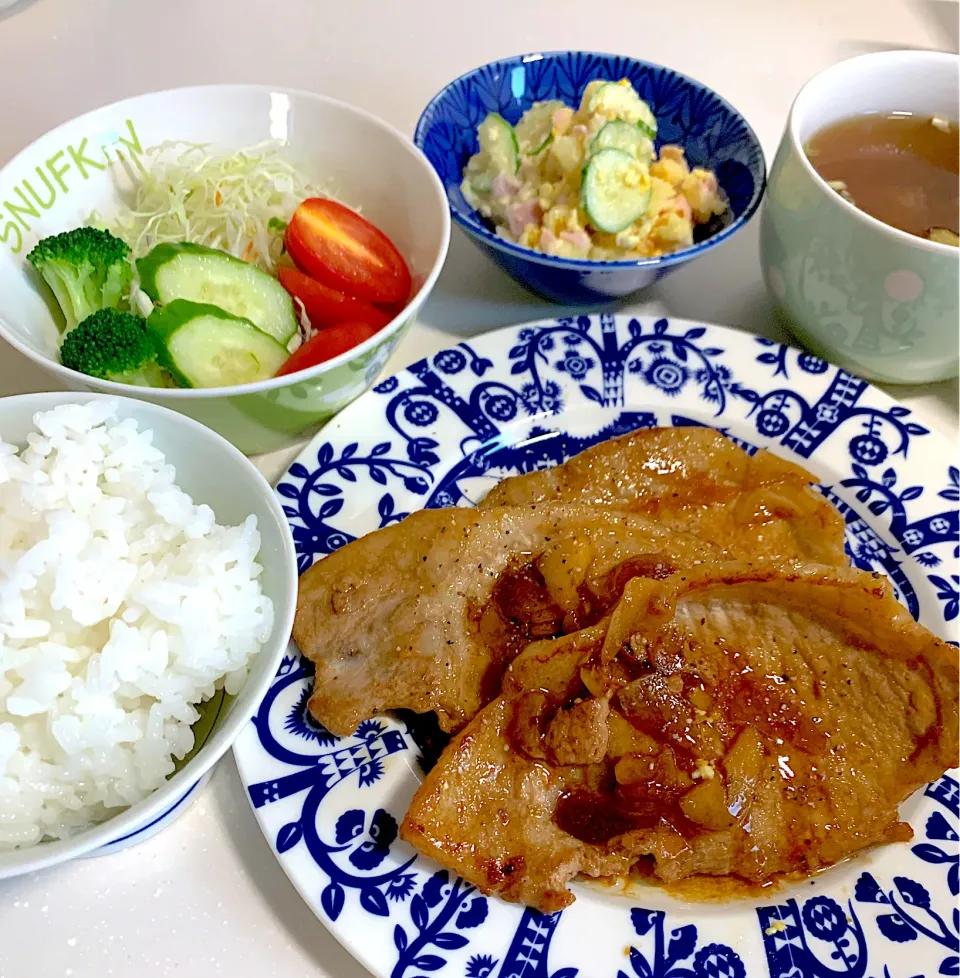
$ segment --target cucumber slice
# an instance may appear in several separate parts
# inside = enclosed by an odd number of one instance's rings
[[[147,328],[154,338],[158,349],[158,360],[183,388],[211,388],[250,383],[273,377],[289,356],[286,348],[246,319],[233,316],[216,306],[179,299],[174,300],[154,310],[147,321]]]
[[[515,134],[522,150],[528,155],[534,155],[542,149],[545,142],[552,132],[553,126],[553,117],[556,111],[565,108],[564,103],[554,100],[535,103],[522,117],[515,127]],[[533,146],[541,149],[532,150]]]
[[[595,153],[603,149],[612,148],[623,150],[641,161],[649,162],[652,156],[652,142],[643,134],[638,126],[624,121],[615,119],[605,123],[597,133],[591,144],[591,153]]]
[[[652,141],[656,139],[657,133],[657,126],[655,116],[654,118],[651,111],[650,116],[652,122],[641,119],[637,121],[636,125],[645,136]]]
[[[215,305],[233,315],[251,321],[257,328],[285,345],[297,331],[297,321],[292,298],[279,281],[256,266],[221,251],[190,243],[159,244],[145,257],[137,261],[141,289],[156,303],[165,304],[180,299]]]
[[[656,118],[647,103],[643,101],[629,83],[615,82],[606,82],[598,87],[588,100],[587,106],[588,112],[601,114],[610,118],[620,119],[639,126],[642,132],[651,139],[656,138],[657,128]]]
[[[592,225],[598,230],[613,233],[618,232],[629,226],[645,214],[649,206],[652,194],[649,176],[638,162],[628,153],[620,149],[606,148],[595,154],[584,169],[581,192],[581,203]]]
[[[554,139],[553,133],[551,131],[539,145],[525,154],[530,157],[536,156],[550,146]]]
[[[491,113],[483,121],[478,128],[478,137],[481,151],[485,153],[498,171],[514,174],[518,171],[520,162],[519,144],[513,127],[499,114]]]
[[[470,174],[467,179],[474,192],[480,195],[484,195],[489,193],[492,187],[492,178],[489,173],[484,171],[474,174]]]

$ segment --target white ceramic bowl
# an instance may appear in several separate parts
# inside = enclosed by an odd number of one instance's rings
[[[256,85],[213,85],[154,93],[125,100],[75,118],[37,140],[0,170],[0,337],[50,373],[58,387],[119,393],[155,401],[200,420],[249,454],[284,448],[315,428],[371,386],[432,289],[446,257],[451,219],[444,190],[432,166],[407,138],[369,113],[315,94]],[[58,361],[58,329],[51,309],[52,297],[26,261],[26,255],[40,238],[84,224],[94,209],[108,218],[120,208],[130,185],[123,166],[107,166],[122,154],[128,158],[166,141],[208,143],[220,150],[244,149],[268,139],[282,140],[289,146],[289,159],[351,206],[357,207],[392,239],[409,264],[417,290],[408,307],[371,339],[335,359],[296,374],[236,387],[200,390],[132,388],[94,379],[64,368]]]
[[[279,667],[292,627],[297,591],[297,570],[293,543],[284,514],[274,492],[253,464],[223,438],[191,419],[155,405],[128,398],[117,398],[119,417],[136,419],[140,429],[154,432],[154,443],[177,469],[177,484],[197,501],[210,504],[220,523],[238,524],[250,514],[256,514],[261,540],[262,585],[275,606],[275,627],[251,667],[244,687],[222,713],[201,747],[178,772],[148,798],[99,825],[69,838],[10,852],[0,852],[0,879],[41,869],[107,846],[114,848],[144,839],[180,814],[197,794],[195,788],[229,747],[254,712]],[[7,443],[22,444],[35,414],[66,403],[104,399],[104,395],[57,392],[0,398],[0,434]]]

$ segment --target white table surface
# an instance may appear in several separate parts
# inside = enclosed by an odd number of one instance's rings
[[[888,47],[929,47],[956,51],[958,7],[953,0],[701,0],[656,5],[639,0],[608,0],[598,8],[579,0],[491,0],[465,8],[456,0],[288,0],[273,4],[244,0],[32,0],[0,20],[0,163],[54,125],[98,105],[153,89],[213,82],[261,82],[310,89],[358,104],[411,134],[421,108],[441,86],[466,69],[509,53],[573,47],[612,51],[670,65],[715,88],[741,110],[754,126],[770,161],[794,94],[809,76],[841,58]],[[244,794],[232,757],[226,757],[192,808],[168,830],[131,851],[85,860],[0,884],[0,978],[106,978],[110,976],[194,976],[363,978],[367,975],[324,929],[288,882],[261,834]],[[446,268],[420,319],[387,368],[392,371],[461,337],[548,314],[551,307],[521,290],[455,231]],[[724,246],[656,286],[629,310],[720,322],[777,338],[757,264],[757,222]],[[958,426],[957,383],[891,389],[922,421],[956,440]],[[49,379],[15,352],[0,348],[0,396],[51,388]],[[280,475],[294,451],[262,457],[257,463],[271,481]],[[454,26],[460,8],[467,26]]]

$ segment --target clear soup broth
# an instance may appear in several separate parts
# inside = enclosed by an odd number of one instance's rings
[[[860,115],[834,123],[822,129],[808,140],[805,151],[813,167],[832,188],[852,204],[886,224],[917,236],[956,246],[960,243],[958,209],[958,176],[960,169],[960,131],[956,122],[940,118],[899,113]]]

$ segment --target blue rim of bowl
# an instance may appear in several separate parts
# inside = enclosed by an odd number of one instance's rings
[[[169,817],[190,799],[203,780],[214,773],[212,768],[206,772],[195,782],[170,806],[148,823],[134,830],[108,842],[91,851],[88,855],[110,854],[111,848],[149,831]]]
[[[569,54],[608,59],[615,58],[631,62],[644,69],[668,71],[685,82],[711,93],[724,108],[740,120],[757,149],[761,165],[760,179],[746,208],[732,223],[704,241],[663,256],[631,260],[607,261],[562,258],[543,254],[500,238],[471,216],[477,212],[471,210],[470,217],[465,216],[447,197],[448,206],[453,219],[463,230],[480,238],[497,249],[536,263],[579,272],[633,269],[647,267],[663,267],[681,263],[710,250],[727,239],[748,222],[758,210],[766,188],[767,178],[766,159],[758,137],[746,118],[714,89],[692,77],[667,66],[627,56],[595,51],[555,50],[514,55],[488,62],[461,74],[436,93],[421,113],[414,132],[413,142],[429,161],[424,145],[427,127],[432,122],[436,107],[450,89],[480,72],[495,65],[523,64],[534,60]]]

